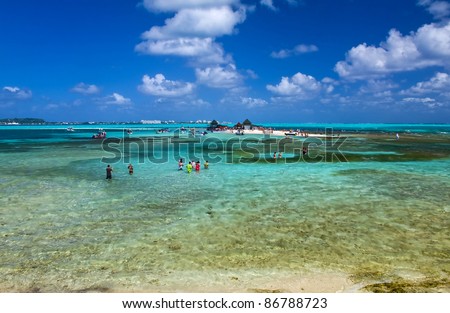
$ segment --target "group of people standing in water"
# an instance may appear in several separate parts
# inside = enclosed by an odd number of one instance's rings
[[[112,179],[112,176],[113,168],[108,164],[106,168],[106,179]],[[129,175],[133,175],[134,171],[134,168],[132,164],[130,163],[127,168],[128,168]]]
[[[201,171],[200,170],[201,164],[200,166],[200,161],[194,162],[196,161],[191,161],[186,164],[186,169],[188,173],[191,173],[193,169],[197,172]],[[108,164],[106,168],[106,179],[110,180],[112,177],[113,168]],[[128,168],[129,175],[133,175],[134,171],[134,166],[130,163],[127,168]],[[182,158],[181,158],[178,163],[178,170],[182,171],[183,169],[184,163]],[[206,159],[203,165],[205,170],[209,168],[209,164],[207,160]]]
[[[186,164],[186,169],[188,173],[191,173],[194,168],[196,172],[199,172],[200,170],[201,164],[200,166],[200,161],[194,162],[196,161],[191,161]],[[183,170],[184,163],[182,158],[181,157],[178,163],[178,170],[181,171]],[[207,160],[205,160],[204,167],[204,169],[208,169],[209,168],[209,164]]]
[[[302,152],[302,153],[304,156],[308,153],[308,149],[307,147],[303,147]],[[274,152],[273,155],[273,159],[276,159],[277,157],[277,152]],[[282,152],[280,152],[282,151],[278,152],[278,158],[282,158]]]

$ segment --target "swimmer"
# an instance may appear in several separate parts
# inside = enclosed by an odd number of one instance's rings
[[[108,164],[106,170],[106,179],[112,179],[112,171],[113,171],[112,167]]]
[[[200,161],[197,161],[195,167],[196,172],[199,172],[200,170]]]
[[[204,164],[204,168],[207,169],[209,168],[209,164],[207,160],[206,160]]]
[[[128,165],[129,175],[132,175],[134,171],[133,165],[131,163]]]
[[[183,170],[183,160],[181,157],[178,164],[179,167],[178,170]]]
[[[192,164],[190,161],[186,166],[187,172],[190,173],[192,172],[192,167],[193,169]]]

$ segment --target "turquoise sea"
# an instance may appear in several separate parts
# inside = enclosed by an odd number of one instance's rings
[[[267,127],[304,130],[313,133],[333,133],[329,138],[297,137],[287,139],[270,136],[215,133],[201,134],[206,125],[175,124],[167,125],[72,125],[74,132],[67,131],[65,126],[0,126],[0,290],[4,292],[43,292],[230,291],[317,291],[450,292],[450,124],[262,124]],[[188,160],[199,160],[203,164],[200,172],[177,171],[179,157]],[[106,141],[90,138],[100,127],[108,133]],[[113,180],[105,180],[105,168],[108,163],[113,167]],[[197,129],[195,136],[177,131],[182,126]],[[134,164],[134,175],[128,175],[128,163]],[[336,282],[339,287],[336,291],[325,286]],[[202,168],[205,158],[210,162],[209,170]],[[155,130],[167,127],[170,131],[160,134]],[[282,157],[273,159],[273,153],[282,151]],[[124,129],[133,129],[130,135]]]

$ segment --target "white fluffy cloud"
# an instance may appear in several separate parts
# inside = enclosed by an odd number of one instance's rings
[[[100,92],[100,89],[95,85],[89,85],[82,82],[72,88],[71,91],[74,92],[82,94],[89,95],[96,94]]]
[[[125,97],[118,93],[114,93],[110,95],[105,97],[103,102],[106,104],[119,105],[126,106],[132,104],[131,99]]]
[[[167,80],[163,74],[156,74],[154,78],[147,75],[144,75],[142,79],[142,84],[138,86],[138,90],[143,93],[155,96],[168,97],[177,97],[187,95],[192,93],[195,86],[191,83],[187,83],[178,81]]]
[[[136,46],[135,50],[144,54],[163,55],[173,55],[187,57],[194,59],[196,64],[219,64],[230,62],[230,58],[226,56],[221,45],[215,42],[216,37],[233,34],[236,25],[245,21],[246,17],[246,10],[244,6],[239,6],[236,10],[233,5],[240,5],[239,1],[225,0],[165,0],[163,1],[145,1],[144,4],[148,9],[155,11],[165,11],[176,12],[173,17],[165,20],[165,26],[154,26],[148,31],[142,34],[143,41]]]
[[[25,90],[21,89],[18,87],[5,86],[4,88],[3,86],[3,93],[2,97],[4,97],[8,99],[17,99],[21,100],[28,99],[32,97],[32,92],[29,90]]]
[[[425,25],[419,29],[413,38],[416,45],[422,56],[422,60],[418,60],[426,64],[435,65],[443,65],[448,66],[450,62],[450,22],[448,22],[441,26],[434,24]]]
[[[341,77],[351,79],[366,79],[372,77],[377,77],[387,75],[392,73],[408,71],[434,66],[448,66],[450,63],[450,22],[442,25],[434,24],[423,25],[416,33],[404,36],[396,30],[391,30],[386,42],[381,43],[379,47],[369,46],[364,43],[352,48],[347,54],[345,61],[341,61],[336,64],[335,70]]]
[[[211,38],[175,38],[175,39],[152,41],[145,41],[136,46],[136,50],[143,53],[157,55],[173,55],[187,57],[197,58],[197,63],[204,63],[208,64],[213,63],[223,63],[227,61],[227,59],[224,55],[223,48]]]
[[[154,55],[179,56],[188,58],[190,66],[196,67],[196,75],[199,83],[214,88],[232,88],[242,81],[242,77],[237,71],[231,56],[225,52],[221,44],[216,41],[218,37],[234,34],[236,25],[245,22],[247,6],[241,5],[240,0],[144,0],[144,6],[149,10],[155,12],[174,12],[173,17],[166,19],[163,26],[154,26],[142,34],[143,41],[134,47],[137,52]],[[147,76],[143,78],[144,83],[139,88],[142,92],[162,96],[176,96],[192,92],[193,84],[168,81],[162,76],[151,78]]]
[[[441,19],[449,16],[450,14],[450,3],[446,1],[424,0],[419,0],[418,3],[420,5],[426,7],[428,12],[432,14],[435,19]]]
[[[203,69],[197,68],[196,73],[197,80],[199,84],[203,84],[213,88],[232,88],[237,86],[242,82],[242,77],[236,70],[235,66],[231,64],[230,66],[224,67],[221,66],[207,67]]]
[[[419,82],[414,86],[402,92],[402,94],[418,94],[439,93],[448,93],[450,90],[450,76],[446,73],[438,72],[429,81]]]
[[[278,85],[267,85],[266,88],[270,91],[280,96],[287,96],[291,97],[293,96],[301,98],[310,98],[316,96],[322,89],[322,84],[313,77],[309,75],[307,75],[300,73],[298,73],[291,77],[283,77]]]
[[[220,6],[222,7],[199,8],[184,9],[180,11],[172,18],[165,20],[165,26],[155,26],[143,34],[141,38],[148,40],[154,40],[169,39],[181,37],[215,37],[232,34],[234,29],[235,25],[244,21],[246,17],[245,10],[241,9],[234,11],[230,6]]]

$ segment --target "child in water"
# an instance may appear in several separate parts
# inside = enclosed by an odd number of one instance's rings
[[[178,170],[183,170],[183,160],[181,157],[178,164],[179,167]]]
[[[131,163],[128,165],[129,175],[132,175],[134,173],[134,169],[132,164]]]
[[[200,161],[197,161],[195,167],[195,169],[198,173],[200,170]]]
[[[204,168],[207,169],[209,168],[209,164],[207,160],[206,160],[204,164]]]
[[[192,164],[193,163],[189,162],[188,163],[186,166],[187,172],[190,173],[191,173],[193,166],[192,168]]]

